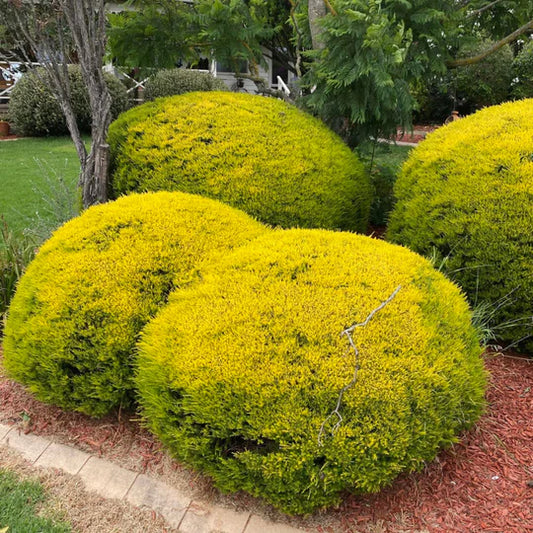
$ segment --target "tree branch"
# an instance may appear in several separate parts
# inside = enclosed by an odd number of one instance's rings
[[[295,67],[294,65],[296,75],[300,78],[302,77],[302,73],[301,66],[302,60],[303,36],[297,20],[296,14],[296,10],[298,6],[298,0],[290,0],[290,18],[293,27],[296,34],[296,45],[295,49],[296,57]]]
[[[451,68],[472,65],[481,61],[507,44],[515,40],[529,30],[533,30],[533,19],[504,38],[497,42],[481,53],[473,57],[451,60],[447,62],[447,66]]]
[[[503,0],[494,0],[488,4],[476,10],[475,10],[468,14],[468,17],[474,17],[479,15],[490,9],[494,6],[501,2]]]
[[[324,0],[324,2],[328,10],[332,15],[337,16],[338,13],[337,12],[334,8],[329,0]]]

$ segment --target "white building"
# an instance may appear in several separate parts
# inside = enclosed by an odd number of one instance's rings
[[[198,64],[193,66],[193,68],[210,73],[224,81],[229,88],[235,90],[239,89],[251,93],[255,93],[257,89],[256,84],[249,79],[243,78],[238,78],[235,74],[232,67],[216,60],[215,58],[203,58]],[[270,52],[265,51],[264,57],[265,65],[259,65],[259,76],[265,80],[269,88],[281,90],[287,92],[289,87],[296,80],[296,76],[280,63],[270,56]],[[106,4],[106,9],[111,13],[119,13],[125,10],[135,9],[118,2],[110,2]],[[243,60],[241,70],[245,74],[250,74],[247,62]],[[188,2],[188,0],[182,0],[181,1]]]

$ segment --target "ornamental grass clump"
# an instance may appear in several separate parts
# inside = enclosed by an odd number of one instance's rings
[[[42,401],[95,416],[101,416],[113,408],[130,402],[132,395],[132,368],[135,344],[141,329],[165,303],[170,292],[195,278],[207,262],[266,231],[265,227],[241,212],[215,201],[187,194],[162,192],[125,197],[112,203],[92,207],[62,227],[44,244],[20,281],[8,312],[4,343],[4,365],[9,376],[25,385]]]
[[[339,502],[342,491],[374,492],[392,481],[400,472],[420,469],[480,416],[484,401],[485,378],[478,336],[471,324],[469,307],[457,287],[434,269],[428,261],[406,249],[358,235],[317,230],[273,231],[234,251],[203,273],[203,281],[174,293],[167,305],[145,329],[139,344],[136,379],[141,408],[149,427],[169,448],[178,460],[191,464],[211,476],[223,491],[243,490],[264,498],[287,513],[307,513]],[[349,336],[341,334],[356,323]]]
[[[371,199],[371,185],[361,163],[341,139],[317,119],[282,101],[264,97],[215,91],[191,93],[154,101],[124,113],[110,127],[108,140],[110,145],[113,172],[112,185],[115,196],[136,191],[179,190],[218,199],[246,212],[259,220],[274,226],[291,227],[317,227],[361,231],[366,231]]]
[[[449,275],[464,289],[473,305],[483,305],[488,311],[493,333],[500,340],[533,354],[533,200],[533,99],[488,108],[436,131],[412,151],[396,184],[397,203],[391,217],[388,234],[390,240],[407,246],[419,253],[433,256]]]

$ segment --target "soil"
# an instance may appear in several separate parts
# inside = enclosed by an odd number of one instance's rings
[[[246,494],[222,495],[208,479],[175,462],[166,454],[157,440],[146,431],[134,413],[118,413],[96,420],[77,413],[68,413],[36,401],[21,386],[6,378],[0,367],[0,423],[14,424],[22,429],[103,457],[132,470],[147,473],[179,488],[186,488],[194,498],[235,509],[245,509],[279,522],[284,522],[317,533],[533,533],[533,429],[531,422],[533,411],[533,359],[488,352],[485,356],[486,369],[490,372],[490,385],[487,392],[487,412],[473,429],[462,436],[461,441],[452,448],[443,452],[421,472],[402,475],[389,487],[375,495],[360,496],[346,494],[340,507],[317,513],[307,518],[286,517],[261,501]],[[94,499],[93,511],[97,511],[103,503]],[[154,525],[142,531],[163,531]],[[82,528],[78,531],[93,531]]]

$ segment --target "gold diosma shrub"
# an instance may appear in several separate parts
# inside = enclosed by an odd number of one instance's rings
[[[60,228],[42,248],[22,278],[8,312],[4,343],[4,362],[8,375],[26,385],[40,400],[99,417],[113,408],[130,403],[132,395],[132,368],[135,344],[141,329],[166,302],[169,293],[194,279],[209,261],[265,232],[266,228],[243,213],[221,203],[189,194],[161,192],[124,197],[115,202],[93,207]]]
[[[432,268],[429,262],[405,248],[353,234],[316,230],[278,230],[267,234],[238,249],[204,272],[203,281],[173,293],[168,304],[145,329],[140,342],[136,380],[140,404],[149,426],[178,458],[208,473],[223,490],[243,490],[262,497],[288,513],[306,513],[338,502],[342,491],[374,492],[392,481],[400,472],[420,469],[480,416],[484,401],[485,378],[478,336],[471,324],[469,307],[457,287]],[[362,321],[400,286],[398,293],[362,327],[354,329],[353,338],[359,352],[358,358],[341,331]],[[330,416],[340,398],[339,416]],[[353,384],[356,363],[360,369]]]
[[[246,212],[259,220],[274,226],[291,227],[316,227],[364,232],[367,226],[371,197],[371,185],[361,163],[341,139],[317,119],[284,102],[271,98],[226,92],[197,92],[156,100],[124,113],[110,126],[109,135],[113,170],[112,185],[115,196],[134,191],[179,190],[218,199]]]
[[[533,195],[533,100],[525,100],[491,107],[439,129],[412,151],[397,182],[395,192],[398,200],[390,222],[388,237],[391,241],[403,244],[424,255],[434,256],[451,278],[464,289],[473,305],[482,305],[497,338],[533,354]]]

